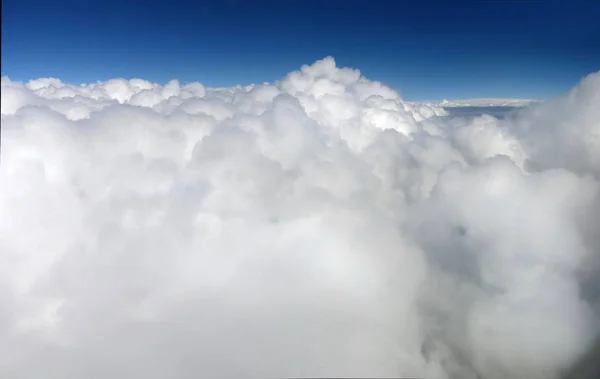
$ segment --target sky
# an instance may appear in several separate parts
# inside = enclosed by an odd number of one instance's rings
[[[549,1],[390,1],[286,0],[229,1],[83,0],[2,0],[2,73],[17,81],[41,77],[57,77],[68,82],[92,82],[118,77],[128,78],[139,77],[160,83],[176,78],[182,81],[200,81],[206,85],[223,87],[277,80],[288,72],[327,56],[333,56],[339,65],[358,68],[369,78],[382,81],[398,90],[409,100],[480,98],[546,98],[558,95],[574,85],[584,76],[600,68],[600,2],[589,0]]]

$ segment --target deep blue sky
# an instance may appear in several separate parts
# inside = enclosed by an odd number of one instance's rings
[[[227,86],[277,80],[290,71],[328,55],[334,56],[339,65],[358,68],[369,78],[383,81],[397,89],[409,100],[450,98],[505,97],[548,98],[569,88],[583,76],[600,68],[600,0],[535,1],[485,0],[430,1],[408,0],[245,0],[162,0],[2,0],[2,74],[17,80],[51,76],[70,82],[89,82],[116,77],[138,77],[163,83],[174,77],[184,82],[197,80],[209,86]]]

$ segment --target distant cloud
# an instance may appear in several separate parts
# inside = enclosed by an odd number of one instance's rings
[[[498,98],[488,99],[482,98],[478,99],[446,100],[429,102],[412,102],[415,103],[424,103],[436,106],[445,107],[504,107],[508,106],[513,107],[523,107],[540,101],[531,99],[504,99]]]
[[[507,378],[552,379],[576,360],[598,333],[600,306],[597,281],[600,271],[600,73],[592,74],[564,96],[522,109],[515,117],[502,121],[490,116],[448,120],[446,111],[434,104],[408,103],[386,85],[366,79],[357,69],[339,68],[331,57],[303,67],[275,83],[218,89],[172,81],[163,86],[140,79],[118,79],[79,86],[48,78],[21,83],[2,77],[2,155],[0,173],[0,378],[105,378],[354,377]]]

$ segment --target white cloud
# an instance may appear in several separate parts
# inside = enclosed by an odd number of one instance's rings
[[[419,376],[437,378],[554,378],[584,351],[597,332],[600,307],[595,287],[600,269],[600,137],[600,73],[592,74],[565,96],[521,110],[515,117],[501,121],[489,116],[471,119],[435,118],[446,113],[433,105],[406,103],[397,92],[327,58],[270,84],[218,89],[172,81],[163,86],[138,79],[75,86],[56,79],[38,79],[25,84],[2,78],[2,155],[0,181],[0,377],[133,378],[368,376]]]
[[[539,100],[527,99],[497,98],[492,98],[488,99],[484,98],[479,98],[477,99],[472,99],[450,100],[445,99],[441,101],[410,102],[414,104],[430,104],[442,107],[523,107],[540,102]]]

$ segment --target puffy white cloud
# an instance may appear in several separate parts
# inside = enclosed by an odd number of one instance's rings
[[[530,157],[530,170],[536,171],[556,167],[564,168],[583,175],[590,174],[600,179],[600,89],[600,75],[594,74],[583,79],[580,84],[563,96],[537,105],[510,123],[514,133],[521,140]]]
[[[436,378],[555,378],[584,352],[597,333],[600,310],[600,144],[600,73],[592,74],[565,96],[527,108],[502,121],[491,117],[448,119],[444,110],[428,104],[408,104],[391,88],[363,77],[358,70],[337,67],[333,58],[325,58],[274,83],[224,89],[205,88],[201,83],[180,84],[176,79],[164,86],[137,79],[74,86],[56,79],[38,79],[25,84],[2,78],[2,155],[0,179],[0,377],[125,378],[198,377],[418,376]]]
[[[28,91],[22,83],[12,81],[7,77],[2,77],[1,81],[2,95],[0,101],[1,105],[0,106],[2,117],[13,114],[20,108],[27,105],[33,105],[37,103],[38,99],[36,99],[35,95]]]

